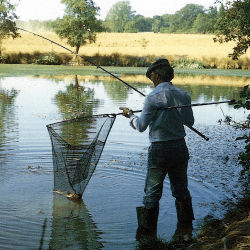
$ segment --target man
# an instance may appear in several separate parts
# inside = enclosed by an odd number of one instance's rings
[[[148,68],[146,75],[153,83],[155,88],[146,98],[140,117],[133,115],[133,112],[127,108],[121,108],[125,117],[130,118],[130,125],[135,129],[141,132],[145,131],[149,125],[149,139],[151,143],[148,153],[147,173],[144,192],[143,202],[144,206],[137,208],[138,227],[137,232],[137,239],[139,240],[143,237],[148,237],[153,238],[157,236],[157,223],[159,211],[159,202],[161,198],[163,189],[163,183],[167,173],[169,177],[172,194],[176,200],[175,202],[178,222],[175,236],[183,236],[192,232],[192,221],[194,218],[190,193],[188,189],[187,170],[189,154],[185,141],[185,132],[184,125],[191,127],[194,123],[193,113],[191,107],[167,109],[167,107],[191,104],[191,99],[188,93],[174,86],[171,81],[174,77],[174,71],[167,59],[159,59]]]

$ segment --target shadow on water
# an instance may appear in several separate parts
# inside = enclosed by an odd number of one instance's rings
[[[27,78],[1,78],[1,99],[0,168],[1,177],[0,184],[1,199],[0,210],[0,227],[6,229],[0,232],[0,249],[7,249],[46,249],[135,249],[136,244],[135,237],[137,226],[136,212],[135,208],[141,205],[146,172],[147,154],[147,149],[149,145],[147,132],[139,133],[130,128],[127,120],[123,116],[118,116],[109,136],[98,165],[79,203],[75,203],[64,196],[53,192],[54,184],[54,177],[51,144],[46,125],[81,114],[88,115],[118,113],[120,106],[126,106],[136,110],[141,109],[145,98],[116,82],[100,81],[88,81],[79,77],[73,77],[68,81],[61,79]],[[238,193],[237,176],[239,170],[236,165],[237,155],[242,147],[241,142],[235,140],[239,133],[226,126],[218,126],[217,119],[222,117],[221,107],[226,114],[237,117],[232,108],[225,104],[193,109],[196,121],[195,127],[211,139],[208,143],[191,131],[187,130],[187,142],[190,152],[189,173],[189,186],[193,199],[196,220],[194,224],[196,233],[205,216],[211,213],[220,214],[219,205],[224,198],[231,197]],[[164,184],[164,192],[160,205],[160,211],[158,229],[158,235],[165,239],[170,240],[176,228],[176,213],[167,178]],[[191,93],[193,103],[197,102],[226,100],[234,98],[239,89],[235,87],[222,87],[193,85],[177,85]],[[150,85],[138,85],[139,90],[147,94],[153,89]],[[246,114],[240,113],[239,118],[243,118]],[[78,140],[76,135],[72,140]],[[62,132],[67,135],[67,131]]]

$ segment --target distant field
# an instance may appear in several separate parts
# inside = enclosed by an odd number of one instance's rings
[[[98,34],[96,43],[83,46],[80,50],[80,54],[91,56],[97,53],[104,55],[108,55],[112,53],[141,56],[147,55],[166,56],[173,56],[180,57],[185,56],[192,59],[218,59],[227,58],[228,54],[232,52],[233,43],[221,44],[212,42],[214,35],[179,34],[145,33],[101,33]],[[31,53],[37,51],[42,53],[47,52],[67,53],[67,51],[60,47],[36,36],[26,33],[21,33],[21,38],[14,39],[10,38],[3,41],[4,53]],[[40,33],[44,36],[71,49],[74,49],[66,44],[66,40],[62,40],[54,33]],[[250,52],[246,55],[250,57]]]

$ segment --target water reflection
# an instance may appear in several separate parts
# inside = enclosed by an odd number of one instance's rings
[[[2,141],[6,138],[5,131],[6,133],[6,129],[10,129],[9,128],[14,122],[14,106],[15,100],[19,92],[13,89],[11,90],[7,90],[1,89],[0,92],[0,141]],[[3,142],[0,144],[1,148],[3,146]]]
[[[82,115],[89,116],[93,114],[93,108],[96,108],[98,104],[98,99],[97,101],[94,97],[94,91],[93,89],[84,87],[79,84],[79,80],[77,75],[76,75],[74,80],[68,85],[67,84],[66,89],[65,91],[61,91],[61,90],[55,95],[54,100],[56,104],[59,108],[63,116],[63,119],[70,118],[75,115]]]
[[[45,231],[43,249],[67,249],[68,245],[80,249],[124,249],[135,250],[135,235],[137,227],[136,212],[135,208],[141,205],[146,169],[148,141],[148,133],[138,133],[130,128],[127,119],[118,115],[109,136],[99,163],[94,174],[85,191],[82,199],[84,203],[76,204],[64,197],[53,194],[54,182],[53,164],[51,152],[51,144],[46,125],[74,116],[79,112],[83,112],[87,115],[113,113],[120,112],[119,106],[127,106],[133,109],[141,109],[145,98],[132,90],[124,87],[122,83],[98,80],[89,81],[73,76],[69,84],[67,80],[63,79],[58,80],[41,78],[1,78],[2,89],[1,110],[1,130],[0,142],[1,146],[0,183],[1,200],[0,207],[0,227],[4,229],[0,233],[0,249],[39,249],[44,220],[47,217],[47,226]],[[195,127],[209,137],[210,141],[206,142],[191,131],[187,130],[187,141],[191,156],[189,172],[190,179],[189,184],[193,199],[196,220],[194,226],[197,231],[204,217],[211,212],[224,197],[232,192],[237,195],[238,188],[236,180],[238,176],[237,155],[242,148],[241,141],[234,141],[239,134],[229,127],[225,126],[218,126],[217,120],[222,117],[221,107],[226,114],[232,115],[234,110],[226,104],[199,108],[195,106],[194,111],[196,120]],[[176,228],[176,214],[168,180],[164,184],[164,193],[162,198],[159,219],[158,235],[164,239],[170,240]],[[177,85],[191,93],[193,102],[200,102],[231,99],[238,93],[239,88],[233,87],[218,87],[207,85]],[[146,82],[133,85],[145,94],[149,93],[153,87]],[[240,114],[240,118],[244,117],[244,112],[236,112]],[[66,137],[68,131],[62,131]],[[78,141],[76,136],[71,141]],[[14,93],[12,89],[19,91]],[[74,132],[74,128],[69,128]],[[62,244],[63,239],[66,244]]]
[[[0,170],[0,176],[4,177],[3,176],[4,164],[10,154],[6,151],[11,148],[10,147],[13,149],[10,145],[11,145],[13,141],[17,141],[18,140],[17,136],[17,127],[16,118],[15,105],[15,101],[18,95],[18,91],[14,89],[0,89],[0,162],[0,166],[2,166]]]
[[[81,249],[89,250],[96,249],[101,249],[103,246],[100,236],[101,233],[92,219],[83,201],[82,200],[74,201],[67,199],[65,196],[59,195],[55,193],[53,200],[53,211],[52,226],[51,239],[49,245],[49,250],[57,250],[62,249],[66,250]]]
[[[74,81],[67,85],[65,91],[60,91],[56,94],[54,98],[54,102],[58,107],[62,115],[62,120],[76,117],[79,115],[89,116],[90,118],[86,120],[86,123],[70,123],[66,126],[61,126],[62,131],[60,131],[61,137],[70,144],[77,146],[88,137],[87,131],[90,129],[92,121],[91,117],[93,114],[93,109],[98,106],[98,100],[94,98],[95,93],[93,89],[81,86],[79,82],[78,76],[76,74]]]
[[[206,85],[180,85],[176,84],[176,86],[185,90],[191,95],[193,103],[194,102],[199,100],[203,100],[205,102],[215,101],[226,100],[237,99],[238,97],[238,93],[239,89],[238,87],[230,86],[216,86],[210,85],[212,86]]]
[[[238,98],[238,93],[239,87],[233,86],[218,86],[214,85],[194,84],[186,84],[184,80],[180,83],[178,80],[174,85],[190,93],[193,102],[198,102],[196,101],[202,100],[205,102],[213,101],[217,101],[230,99],[234,99]],[[112,100],[119,101],[125,101],[129,99],[129,94],[139,95],[129,88],[125,86],[121,83],[117,81],[113,81],[109,82],[107,81],[103,81],[104,88],[108,95]],[[140,91],[147,95],[147,94],[153,90],[153,86],[151,83],[147,83],[129,82],[132,86],[136,88]],[[99,81],[93,79],[93,83]]]

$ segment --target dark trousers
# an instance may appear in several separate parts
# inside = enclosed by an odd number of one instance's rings
[[[176,198],[176,201],[180,201],[190,197],[190,193],[188,189],[187,168],[188,167],[189,153],[184,139],[183,139],[173,141],[152,143],[149,148],[148,157],[147,173],[144,192],[145,192],[145,196],[143,198],[143,203],[145,207],[149,209],[159,206],[159,202],[162,196],[163,188],[163,183],[166,176],[168,173],[172,194],[172,196]]]

